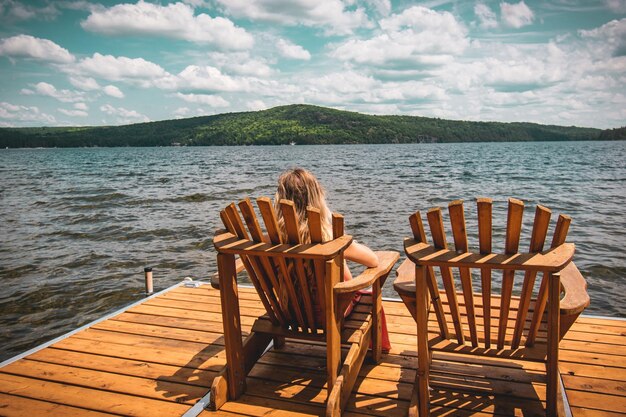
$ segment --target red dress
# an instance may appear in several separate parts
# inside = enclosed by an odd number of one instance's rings
[[[384,309],[381,305],[381,325],[382,347],[382,351],[387,354],[391,348]],[[351,302],[344,313],[344,317],[348,317],[351,313],[353,309],[358,303],[360,300],[362,295],[367,294],[372,294],[372,292],[368,290],[361,290],[356,292]],[[372,347],[370,341],[370,348]]]

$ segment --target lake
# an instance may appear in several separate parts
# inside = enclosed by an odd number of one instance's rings
[[[559,212],[573,217],[568,240],[578,245],[574,261],[588,281],[592,303],[585,313],[625,318],[626,258],[622,245],[626,236],[626,142],[574,142],[375,145],[251,147],[39,149],[0,150],[0,221],[2,233],[0,252],[0,360],[8,358],[144,297],[143,266],[154,267],[155,290],[165,289],[188,276],[205,279],[216,271],[216,260],[211,241],[214,230],[220,227],[219,210],[229,203],[246,197],[273,196],[277,177],[283,170],[298,165],[314,171],[327,190],[330,207],[345,216],[346,232],[374,249],[402,251],[402,239],[410,234],[408,216],[416,210],[424,211],[460,198],[465,200],[469,231],[475,223],[475,197],[492,197],[494,204],[494,250],[502,250],[507,197],[516,197],[526,202],[522,248],[527,248],[536,203],[552,208],[554,222]],[[390,278],[385,286],[386,296],[395,296]]]

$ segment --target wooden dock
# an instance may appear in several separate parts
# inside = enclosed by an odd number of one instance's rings
[[[247,393],[238,400],[226,403],[218,413],[202,410],[212,380],[225,361],[220,308],[219,291],[205,285],[196,288],[175,287],[130,308],[12,361],[7,361],[0,369],[0,416],[94,416],[117,415],[148,416],[262,416],[317,416],[323,414],[326,393],[324,349],[313,344],[287,343],[284,348],[267,352],[253,369],[247,381]],[[541,415],[545,388],[537,379],[543,365],[524,362],[508,362],[450,354],[434,356],[432,382],[432,416]],[[580,317],[561,344],[560,368],[568,400],[574,417],[626,415],[626,320]],[[416,325],[401,302],[384,301],[393,349],[377,366],[365,363],[344,414],[352,416],[405,416],[416,371]],[[244,332],[263,309],[253,289],[240,288],[240,302]]]

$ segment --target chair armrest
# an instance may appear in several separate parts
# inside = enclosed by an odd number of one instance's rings
[[[219,272],[217,272],[212,275],[211,280],[211,286],[216,289],[219,289]],[[243,271],[245,267],[242,260],[238,257],[235,264],[236,272],[238,274]]]
[[[394,251],[379,251],[375,252],[378,258],[379,262],[378,267],[368,268],[361,274],[357,277],[351,280],[338,283],[334,287],[334,291],[335,295],[350,293],[366,288],[372,285],[376,280],[387,276],[399,258],[399,253]]]
[[[403,262],[400,266],[396,271],[397,277],[393,284],[394,289],[398,292],[399,295],[405,295],[411,297],[415,297],[416,292],[415,275],[415,264],[411,260],[407,258]]]
[[[336,239],[326,242],[314,244],[273,244],[262,242],[256,242],[248,239],[244,239],[228,232],[224,232],[214,236],[213,241],[214,246],[218,253],[222,253],[249,256],[270,256],[287,258],[306,259],[325,260],[332,259],[347,248],[352,242],[353,238],[349,235],[344,235]]]
[[[404,247],[408,258],[418,265],[426,266],[483,268],[507,270],[540,271],[556,272],[561,270],[572,260],[575,250],[575,245],[571,243],[564,243],[559,246],[540,253],[491,254],[483,254],[467,252],[461,253],[448,249],[439,249],[425,243],[408,238],[404,242]]]
[[[560,302],[560,314],[563,315],[580,314],[590,303],[590,298],[586,290],[587,286],[586,281],[574,263],[570,262],[560,273],[561,277],[561,285],[565,294],[563,299]]]

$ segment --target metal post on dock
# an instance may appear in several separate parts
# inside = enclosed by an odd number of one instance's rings
[[[150,295],[153,294],[153,279],[152,268],[150,267],[146,267],[144,268],[145,280],[145,285],[146,295]]]

